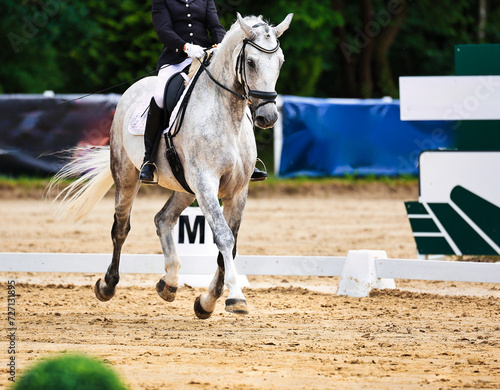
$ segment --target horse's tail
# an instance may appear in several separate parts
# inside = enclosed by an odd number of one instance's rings
[[[67,179],[78,177],[76,180],[62,190],[55,198],[53,203],[59,201],[56,207],[55,212],[56,216],[66,218],[72,219],[76,221],[85,219],[90,212],[109,190],[113,184],[113,180],[110,165],[110,146],[103,147],[77,148],[69,150],[72,155],[69,162],[51,179],[48,189],[49,193],[54,189],[56,185]]]

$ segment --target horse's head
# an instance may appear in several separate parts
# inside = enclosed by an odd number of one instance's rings
[[[256,126],[263,128],[269,128],[273,126],[278,118],[275,87],[284,60],[284,56],[279,44],[278,38],[287,30],[294,14],[290,14],[277,27],[271,27],[260,19],[256,21],[242,18],[238,12],[238,22],[246,37],[243,41],[236,65],[238,81],[242,84],[252,109]]]

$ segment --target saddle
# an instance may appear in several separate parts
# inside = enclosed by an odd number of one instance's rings
[[[165,87],[163,101],[164,99],[164,124],[163,128],[167,128],[169,125],[171,116],[185,89],[186,85],[185,75],[189,74],[190,64],[186,68],[170,77]]]

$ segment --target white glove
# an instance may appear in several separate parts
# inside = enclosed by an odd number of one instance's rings
[[[187,57],[195,58],[199,58],[203,57],[205,53],[203,48],[201,46],[193,44],[187,43],[185,45],[185,53],[189,56]]]

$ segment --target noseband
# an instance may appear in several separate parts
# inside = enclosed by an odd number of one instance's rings
[[[277,45],[272,49],[267,49],[257,44],[253,41],[247,38],[244,38],[240,52],[237,58],[235,70],[239,82],[243,87],[244,93],[242,94],[232,90],[219,82],[213,77],[207,68],[210,63],[212,53],[205,59],[201,62],[201,66],[215,84],[241,99],[246,101],[252,112],[252,117],[254,117],[256,110],[265,105],[271,103],[276,104],[277,92],[272,90],[272,92],[255,90],[250,88],[247,81],[246,70],[246,46],[250,45],[262,52],[268,54],[272,54],[278,51],[280,44],[279,40],[277,40]],[[253,97],[264,101],[254,108],[248,98]],[[251,27],[254,28],[267,24],[265,23],[259,23]]]

